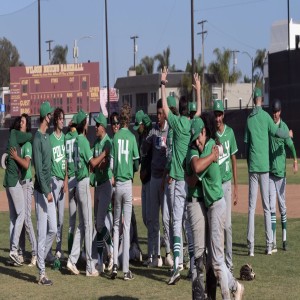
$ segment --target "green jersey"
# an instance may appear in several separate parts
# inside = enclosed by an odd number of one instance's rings
[[[282,178],[286,177],[286,155],[285,146],[289,147],[293,155],[293,159],[297,159],[296,152],[294,145],[294,144],[291,138],[286,139],[270,136],[270,169],[270,173],[271,173],[276,176]],[[288,131],[289,130],[286,124],[281,119],[279,123],[275,125],[279,128],[282,128]]]
[[[103,139],[102,140],[98,139],[95,142],[93,148],[93,155],[94,157],[98,157],[104,150],[105,149],[109,149],[111,152],[112,144],[111,140],[107,134],[103,137]],[[95,179],[96,185],[102,184],[103,183],[112,178],[112,170],[111,172],[109,161],[106,165],[105,169],[101,169],[97,167],[94,169],[95,175]]]
[[[68,178],[74,177],[75,175],[74,161],[73,159],[74,145],[76,138],[78,135],[77,131],[75,130],[68,132],[65,136],[65,142],[66,156],[68,172]]]
[[[219,164],[221,173],[222,181],[223,182],[225,182],[231,180],[232,176],[231,156],[235,154],[238,150],[234,133],[232,129],[233,128],[231,128],[225,124],[224,129],[222,133],[218,132],[217,133],[219,140],[223,147],[223,155],[219,155]]]
[[[83,179],[87,177],[89,177],[89,161],[92,159],[93,155],[92,151],[91,151],[89,143],[87,139],[83,134],[79,134],[76,139],[76,140],[74,144],[74,150],[73,157],[75,170],[75,174],[77,181],[81,181]]]
[[[269,172],[270,167],[269,164],[269,134],[273,136],[277,133],[278,128],[268,113],[263,110],[261,106],[256,106],[248,117],[246,125],[245,132],[244,142],[248,144],[248,153],[247,157],[248,161],[248,168],[250,173],[265,172]],[[288,132],[283,131],[280,133],[284,133],[282,137],[288,138]]]
[[[185,160],[190,140],[190,122],[188,118],[184,116],[178,116],[174,115],[170,110],[168,116],[168,122],[173,131],[172,155],[172,158],[170,170],[170,176],[176,180],[180,181],[184,180],[184,176]]]
[[[32,134],[29,132],[23,132],[18,130],[12,129],[10,133],[10,134],[7,146],[7,162],[4,179],[3,184],[4,187],[15,187],[17,183],[21,176],[21,169],[18,165],[15,160],[10,157],[10,147],[14,147],[18,150],[20,150],[19,146],[21,146],[25,143],[32,140]]]
[[[122,181],[122,182],[133,179],[133,160],[139,159],[139,155],[138,148],[135,136],[130,132],[128,128],[121,128],[115,135],[113,139],[113,145],[111,155],[113,159],[113,173],[115,177],[116,181]]]
[[[30,161],[29,166],[27,170],[23,168],[22,167],[21,174],[21,180],[32,179],[31,161],[32,157],[32,145],[30,142],[26,142],[21,148],[21,156],[22,158],[26,158],[26,157],[30,158]]]
[[[52,161],[51,176],[54,176],[62,180],[64,180],[66,172],[66,160],[65,141],[65,137],[64,133],[61,132],[61,133],[60,137],[57,136],[55,132],[53,132],[50,136],[50,141],[52,149]]]
[[[35,178],[34,189],[43,194],[46,198],[51,191],[50,182],[51,184],[51,147],[49,135],[46,133],[41,133],[39,129],[35,135],[33,143],[33,159],[35,170]]]
[[[191,160],[195,157],[199,158],[199,153],[198,149],[196,149],[189,147],[187,152],[186,163],[186,172],[188,176],[189,176],[193,175],[193,171],[191,165]],[[188,187],[188,193],[187,197],[192,197],[196,198],[203,197],[203,193],[202,191],[201,184],[200,182],[194,187]]]
[[[205,205],[208,208],[215,202],[221,199],[223,196],[222,182],[220,168],[218,162],[213,162],[202,172],[198,174],[199,178],[202,182],[203,192]],[[214,140],[210,139],[206,144],[200,157],[205,157],[211,154],[212,149],[215,144]]]

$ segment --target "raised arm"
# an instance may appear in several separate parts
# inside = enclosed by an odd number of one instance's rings
[[[201,115],[202,108],[201,103],[201,85],[200,78],[199,74],[195,73],[194,76],[194,81],[193,88],[194,88],[196,92],[196,96],[197,110],[195,114],[195,116],[200,117]]]
[[[168,71],[167,67],[164,67],[161,72],[161,93],[163,109],[165,115],[168,120],[168,118],[169,108],[167,103],[166,94],[165,86],[167,82],[167,75]]]

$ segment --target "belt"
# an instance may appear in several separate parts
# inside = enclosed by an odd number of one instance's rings
[[[198,202],[204,202],[204,199],[201,197],[196,198],[194,197],[187,197],[187,202],[193,203]]]
[[[24,184],[32,182],[32,178],[28,179],[27,179],[20,181],[21,186],[22,185],[26,185]]]

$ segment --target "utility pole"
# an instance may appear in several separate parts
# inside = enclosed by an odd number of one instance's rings
[[[193,76],[195,72],[194,54],[194,0],[191,0],[191,49],[192,71],[191,77],[193,78]],[[192,89],[192,99],[194,102],[194,89]]]
[[[201,87],[202,85],[201,92],[201,98],[202,106],[201,104],[202,109],[202,111],[205,106],[203,86],[204,86],[204,67],[205,63],[204,62],[204,35],[207,34],[207,31],[204,31],[204,23],[208,21],[207,20],[203,20],[197,23],[202,26],[202,31],[196,34],[200,35],[201,33],[202,37],[202,55],[201,59],[202,71],[202,78]]]
[[[108,119],[110,115],[110,101],[109,84],[109,60],[108,43],[108,28],[107,11],[107,0],[105,0],[105,17],[106,35],[106,62],[107,80],[107,105]]]
[[[40,0],[38,0],[38,41],[39,57],[39,65],[41,65],[41,31],[40,16]]]
[[[237,63],[236,53],[239,53],[241,51],[237,50],[232,50],[231,53],[232,51],[233,59],[233,73],[235,73],[235,67]]]
[[[134,44],[133,43],[134,48],[133,46],[134,58],[134,63],[133,65],[135,70],[136,66],[136,56],[137,50],[136,39],[140,38],[136,35],[135,36],[131,36],[130,39],[132,39]]]
[[[51,51],[52,53],[51,43],[55,40],[47,40],[49,41],[45,41],[45,43],[48,43],[48,50],[45,50],[48,52],[49,56],[49,65],[51,62]]]

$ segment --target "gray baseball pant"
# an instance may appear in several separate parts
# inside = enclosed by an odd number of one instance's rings
[[[132,209],[132,180],[128,180],[124,182],[118,181],[116,182],[114,204],[114,231],[113,242],[114,246],[113,253],[113,258],[114,264],[118,264],[119,240],[119,234],[120,226],[122,223],[122,207],[124,215],[123,228],[123,247],[122,251],[123,255],[123,272],[125,273],[129,271],[129,259],[130,237],[130,229]]]
[[[213,203],[208,209],[208,219],[210,240],[211,250],[211,258],[213,270],[216,277],[220,284],[221,289],[222,299],[230,300],[230,294],[229,290],[236,290],[236,281],[232,274],[227,267],[224,260],[224,232],[226,217],[226,203],[224,197],[219,200]]]
[[[231,180],[230,180],[223,183],[222,186],[223,191],[226,204],[226,212],[225,229],[224,233],[225,237],[225,262],[229,270],[233,269],[232,255],[232,231],[231,210],[231,203],[232,199],[231,184]]]
[[[24,206],[24,196],[21,184],[18,181],[15,187],[7,187],[6,192],[9,206],[10,218],[10,252],[17,253],[19,244],[20,237],[24,222],[25,215]]]
[[[94,272],[95,268],[92,258],[92,250],[93,228],[94,228],[93,224],[92,207],[90,190],[89,183],[89,177],[83,179],[77,183],[76,195],[78,203],[79,224],[76,230],[71,253],[69,258],[73,264],[76,264],[80,255],[81,249],[83,238],[85,242],[86,264],[86,271],[90,273]]]
[[[25,250],[25,233],[27,234],[29,241],[31,245],[32,252],[32,256],[36,256],[37,254],[37,245],[34,228],[33,227],[31,216],[31,206],[32,202],[33,186],[32,182],[30,179],[26,179],[22,185],[23,192],[24,196],[24,204],[25,214],[24,225],[20,236],[20,240],[19,244],[21,251],[22,255],[24,254]]]
[[[48,202],[47,198],[42,194],[36,190],[34,190],[35,205],[37,222],[37,263],[39,270],[40,276],[45,275],[45,259],[47,255],[51,248],[54,239],[57,232],[57,224],[55,204],[54,201]]]
[[[77,204],[76,191],[77,181],[75,177],[70,177],[68,181],[68,185],[69,203],[69,234],[74,234],[75,230],[76,220]]]
[[[271,214],[269,200],[269,173],[268,172],[264,173],[249,173],[249,201],[248,218],[248,222],[247,239],[249,251],[254,254],[254,222],[256,205],[258,189],[258,181],[260,184],[260,189],[264,214],[265,231],[266,241],[266,245],[268,250],[272,250],[272,239],[271,218]]]

